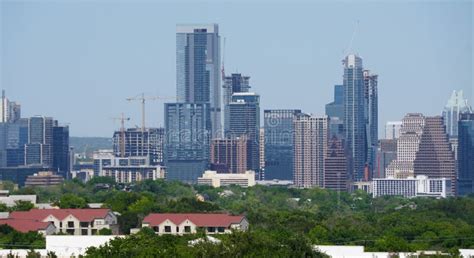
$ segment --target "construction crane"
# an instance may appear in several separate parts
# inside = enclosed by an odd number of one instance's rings
[[[144,132],[146,128],[145,125],[145,102],[148,100],[156,101],[157,100],[166,100],[168,99],[177,100],[177,97],[172,97],[152,96],[145,96],[145,94],[143,92],[142,94],[132,97],[125,99],[128,101],[140,101],[141,103],[141,107],[142,123],[141,128],[142,132]]]
[[[129,117],[125,117],[124,113],[121,113],[121,117],[115,117],[110,119],[113,119],[114,121],[118,120],[121,122],[120,135],[120,139],[119,143],[120,147],[120,155],[121,157],[125,157],[125,121],[129,121],[130,119]]]

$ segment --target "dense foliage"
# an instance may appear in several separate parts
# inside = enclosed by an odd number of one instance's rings
[[[276,235],[270,235],[263,232],[256,231],[252,232],[235,232],[232,234],[223,235],[219,236],[221,243],[214,243],[208,240],[202,235],[186,235],[181,237],[170,235],[157,236],[151,229],[146,228],[141,230],[138,234],[131,235],[124,238],[116,238],[104,246],[99,248],[89,248],[86,255],[88,257],[185,257],[325,257],[312,249],[310,243],[303,238],[299,238],[290,234]],[[198,238],[198,243],[191,244],[190,241]]]
[[[14,230],[14,229],[7,225],[0,225],[0,249],[24,249],[41,248],[45,248],[45,240],[43,236],[39,233],[35,232],[22,233]]]
[[[250,232],[240,237],[259,237],[274,244],[278,243],[277,239],[296,238],[303,242],[318,244],[364,245],[368,251],[403,251],[430,250],[454,251],[459,248],[474,248],[474,197],[439,199],[418,198],[410,199],[396,197],[372,198],[363,192],[349,193],[340,193],[323,189],[299,189],[257,186],[249,188],[231,187],[214,189],[206,186],[192,186],[176,182],[154,181],[146,181],[125,188],[114,184],[109,178],[97,178],[86,184],[75,181],[69,181],[60,186],[48,188],[21,188],[18,193],[38,194],[41,202],[69,203],[66,207],[72,207],[71,200],[80,200],[81,205],[85,202],[101,203],[120,213],[119,222],[122,233],[129,233],[130,229],[139,226],[143,217],[152,212],[227,212],[246,215],[251,225]],[[185,241],[165,237],[148,241]],[[197,201],[196,194],[204,197],[207,201]]]

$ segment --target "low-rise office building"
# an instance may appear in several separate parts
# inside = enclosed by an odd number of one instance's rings
[[[423,175],[401,179],[393,178],[377,178],[372,181],[373,197],[384,196],[392,196],[415,197],[436,197],[443,198],[452,195],[452,191],[451,180],[446,178],[429,178]]]
[[[191,234],[196,233],[199,227],[200,228],[204,229],[207,234],[219,234],[230,233],[234,230],[241,230],[246,231],[249,224],[245,216],[234,216],[226,214],[203,214],[189,213],[185,214],[161,213],[162,214],[154,213],[156,214],[151,214],[145,217],[142,223],[142,227],[148,227],[154,230],[158,234],[170,234],[174,235]]]
[[[203,175],[198,178],[198,184],[203,185],[209,185],[215,187],[227,186],[232,185],[238,185],[242,187],[250,187],[256,185],[255,176],[255,171],[247,171],[244,173],[236,173],[238,174],[230,173],[217,173],[217,171],[205,171]]]
[[[59,185],[63,183],[64,179],[61,175],[54,174],[53,172],[45,171],[41,171],[36,174],[28,176],[25,182],[25,186],[39,186],[46,187],[48,186]]]

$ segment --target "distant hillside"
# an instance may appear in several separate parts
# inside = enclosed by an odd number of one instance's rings
[[[75,153],[79,153],[88,152],[85,154],[90,154],[94,151],[101,149],[112,149],[113,145],[112,140],[112,138],[104,137],[70,137],[70,146],[74,147],[74,149]]]

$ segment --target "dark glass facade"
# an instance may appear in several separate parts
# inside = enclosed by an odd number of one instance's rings
[[[474,193],[474,113],[464,113],[466,114],[461,114],[458,123],[458,195],[466,195]]]
[[[294,160],[293,161],[294,141],[294,124],[293,122],[296,117],[301,114],[301,110],[264,110],[265,149],[265,180],[279,179],[282,180],[293,180]]]
[[[344,74],[343,78],[344,92],[344,120],[345,141],[346,149],[349,155],[348,160],[350,160],[348,168],[348,175],[351,180],[356,181],[360,181],[364,179],[365,171],[365,167],[367,159],[367,138],[365,109],[364,86],[364,76],[363,72],[362,59],[355,55],[349,55],[343,60],[344,66]]]
[[[210,115],[210,107],[209,103],[166,103],[164,108],[165,112],[165,130],[166,134],[165,145],[165,164],[167,168],[167,174],[166,176],[168,180],[178,180],[193,183],[197,182],[197,178],[208,168],[209,160],[211,124]]]
[[[232,101],[229,105],[229,132],[226,132],[226,137],[233,139],[242,137],[246,137],[247,141],[247,169],[252,170],[258,173],[260,166],[259,138],[260,122],[260,109],[259,105],[260,99],[259,95],[254,93],[236,93],[232,95]]]

